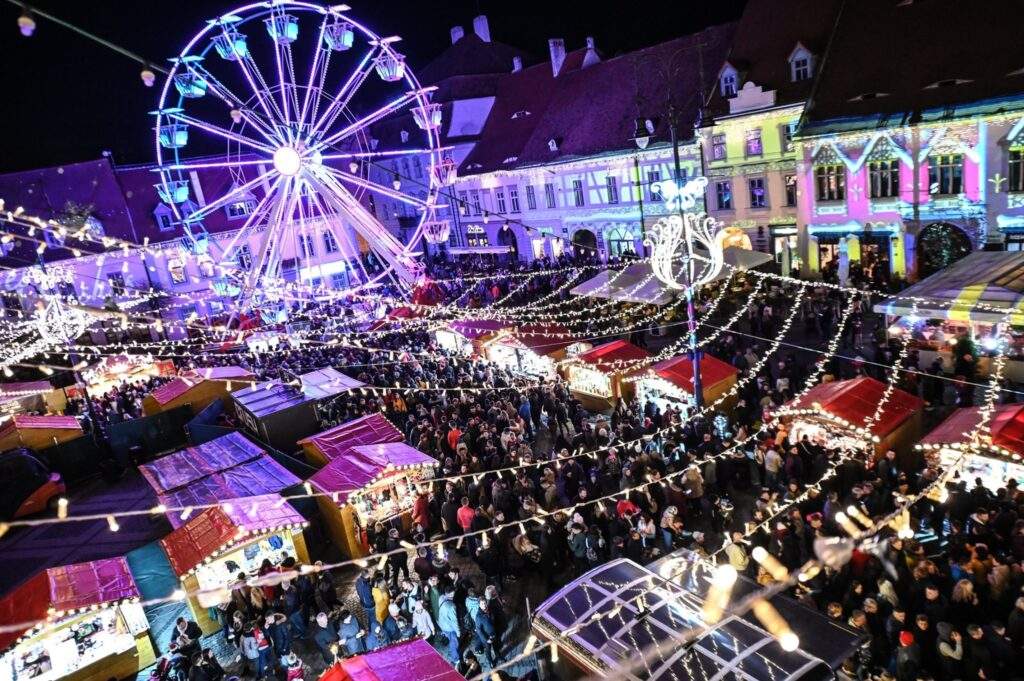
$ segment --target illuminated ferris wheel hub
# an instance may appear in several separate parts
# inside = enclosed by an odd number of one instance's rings
[[[246,307],[263,291],[283,289],[318,298],[312,282],[323,282],[322,270],[345,273],[346,289],[369,286],[388,276],[410,287],[421,277],[420,243],[448,233],[437,214],[441,189],[455,181],[455,167],[439,140],[441,105],[431,102],[432,88],[423,88],[396,48],[398,37],[382,37],[350,16],[345,5],[328,7],[304,0],[277,0],[244,5],[208,22],[173,60],[155,115],[158,192],[184,230],[183,247],[213,258],[224,280],[222,290],[235,291]],[[416,227],[398,238],[378,220],[373,207],[382,200],[404,204],[419,218]],[[195,172],[226,168],[232,180],[218,196],[204,188],[203,197],[191,196]],[[216,210],[226,211],[239,225],[223,239],[208,239],[204,221]],[[397,167],[408,168],[412,156],[421,178],[402,182]],[[401,127],[401,142],[376,132],[379,124]],[[209,141],[227,149],[219,159],[209,159]],[[365,267],[370,252],[381,266]]]

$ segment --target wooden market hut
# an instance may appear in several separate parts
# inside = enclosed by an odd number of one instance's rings
[[[875,452],[880,455],[892,448],[901,457],[906,457],[922,434],[923,399],[899,389],[893,390],[876,422],[865,428],[864,424],[873,416],[885,393],[887,384],[866,375],[852,379],[818,384],[801,397],[788,403],[775,413],[776,417],[786,418],[790,423],[790,441],[797,441],[802,434],[823,427],[834,433],[838,432],[864,445],[873,444]]]
[[[635,384],[624,380],[635,372],[637,363],[650,358],[650,354],[645,350],[625,340],[620,339],[594,347],[587,351],[575,356],[574,360],[563,365],[563,371],[573,393],[587,409],[594,411],[603,411],[614,407],[619,399],[631,399],[635,392]]]
[[[159,542],[184,592],[191,594],[203,590],[215,590],[232,585],[242,571],[251,577],[256,575],[264,559],[277,566],[286,554],[305,564],[310,562],[303,534],[308,521],[279,495],[262,495],[240,499],[206,509],[180,524]],[[220,629],[220,623],[209,616],[209,609],[227,598],[222,592],[187,596],[187,601],[193,617],[206,635]]]
[[[298,441],[309,463],[317,467],[325,466],[332,460],[345,457],[352,448],[357,446],[393,442],[402,442],[405,438],[403,434],[384,414],[377,412],[344,423],[325,431]]]
[[[556,362],[564,359],[571,353],[577,353],[590,349],[591,344],[575,340],[569,330],[562,326],[554,324],[527,324],[499,332],[481,345],[487,359],[509,369],[522,372],[542,375],[554,378],[556,371]]]
[[[207,442],[172,453],[139,467],[140,472],[153,488],[160,503],[168,508],[167,515],[173,526],[183,509],[203,506],[233,499],[274,494],[300,483],[299,479],[269,456],[262,449],[236,431]]]
[[[438,329],[435,334],[438,343],[442,348],[456,352],[464,356],[476,355],[483,356],[485,344],[503,332],[513,328],[513,323],[492,319],[464,319],[451,322],[447,327]]]
[[[46,678],[76,681],[105,681],[110,678],[132,677],[155,662],[155,654],[149,631],[149,625],[139,601],[140,593],[124,557],[116,557],[41,570],[0,599],[0,627],[31,621],[44,622],[34,627],[20,627],[0,632],[0,669],[12,673],[14,679]]]
[[[143,410],[146,415],[153,415],[185,405],[191,406],[193,414],[197,414],[218,398],[226,402],[231,390],[254,384],[258,378],[248,370],[237,366],[203,368],[185,373],[154,390],[143,399]]]
[[[0,424],[0,451],[22,447],[38,451],[85,436],[80,423],[74,416],[14,414],[9,420]]]
[[[465,677],[455,670],[427,640],[415,638],[346,659],[341,659],[326,669],[320,677],[320,681],[465,681]]]
[[[656,363],[648,367],[645,372],[631,379],[636,383],[636,393],[641,402],[652,401],[663,410],[669,407],[679,407],[687,411],[693,394],[693,364],[687,355],[680,355]],[[738,369],[730,364],[708,354],[702,354],[700,364],[703,400],[705,405],[711,403],[732,389],[736,384]],[[737,399],[733,396],[723,401],[720,410],[728,410],[734,406]]]
[[[410,525],[409,512],[412,504],[416,483],[429,477],[437,463],[433,458],[402,442],[393,442],[352,447],[344,457],[334,459],[307,481],[319,495],[317,501],[333,541],[344,554],[352,558],[364,557],[368,552],[364,532],[368,525],[377,521],[400,522],[406,527]]]
[[[941,468],[960,467],[962,476],[970,485],[975,478],[980,478],[986,486],[994,492],[1013,479],[1024,488],[1024,404],[1015,403],[995,406],[988,425],[990,441],[983,440],[978,451],[967,451],[972,442],[970,434],[976,431],[982,420],[981,408],[977,406],[958,409],[924,437],[915,448],[927,457],[937,457],[937,462]]]
[[[67,398],[63,390],[55,388],[49,381],[29,381],[27,382],[12,382],[0,384],[0,413],[39,412],[54,414],[59,414],[63,412],[67,403]]]

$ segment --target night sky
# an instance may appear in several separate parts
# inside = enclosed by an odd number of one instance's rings
[[[41,18],[34,37],[22,39],[15,24],[20,9],[4,2],[0,7],[0,68],[5,94],[0,116],[0,173],[96,158],[105,150],[112,152],[116,163],[141,163],[153,160],[150,111],[156,108],[162,74],[153,89],[142,86],[139,65]],[[524,49],[537,61],[546,60],[548,38],[564,37],[568,51],[583,46],[585,37],[592,34],[605,58],[738,18],[745,0],[672,0],[606,3],[581,0],[523,0],[495,2],[485,0],[351,1],[352,14],[380,34],[403,36],[402,49],[413,69],[424,66],[450,43],[449,28],[460,23],[470,32],[473,17],[482,12],[489,16],[492,38]],[[209,19],[243,3],[203,0],[92,0],[85,2],[41,0],[37,6],[162,65]]]

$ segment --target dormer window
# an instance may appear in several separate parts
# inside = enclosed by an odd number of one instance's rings
[[[791,69],[791,78],[792,82],[798,82],[810,79],[813,74],[813,55],[799,42],[789,57],[789,62]]]
[[[531,112],[527,110],[520,110],[515,112],[511,115],[511,119],[516,120],[514,119],[524,118],[530,116]]]
[[[559,147],[559,138],[549,138],[548,143],[548,147],[550,151],[554,152],[558,151]]]
[[[401,130],[400,133],[401,142],[404,143],[408,142],[409,138],[409,132],[405,130]]]
[[[724,97],[731,97],[736,95],[737,91],[737,77],[735,72],[727,72],[722,74],[720,82],[721,95]]]

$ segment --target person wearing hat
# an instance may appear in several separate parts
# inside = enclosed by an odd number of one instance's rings
[[[301,681],[304,677],[304,670],[302,660],[294,653],[290,653],[282,659],[282,666],[286,673],[286,681]]]
[[[921,668],[921,652],[912,632],[908,630],[902,630],[899,635],[899,647],[896,654],[896,681],[917,681],[918,672]]]

